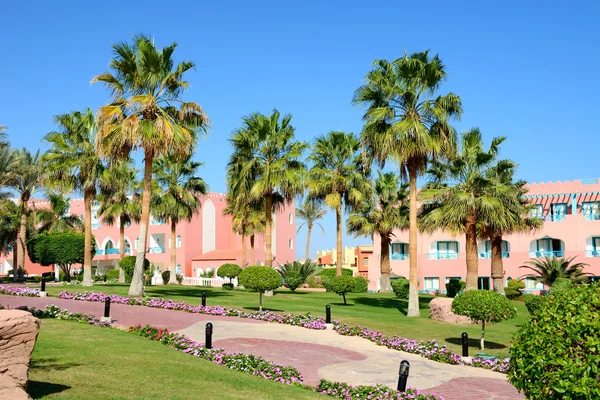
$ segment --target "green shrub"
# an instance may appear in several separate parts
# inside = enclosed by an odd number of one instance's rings
[[[525,288],[525,284],[523,281],[516,279],[512,279],[507,283],[507,287],[504,288],[505,295],[508,299],[513,300],[520,300],[523,294],[521,290]]]
[[[276,270],[266,266],[251,266],[244,269],[239,276],[239,283],[246,288],[260,293],[259,298],[259,310],[262,311],[262,296],[264,292],[274,290],[282,286],[282,282],[281,275]]]
[[[107,275],[105,274],[97,274],[92,277],[93,282],[106,282],[107,280]]]
[[[542,306],[548,299],[547,297],[538,295],[528,294],[524,294],[523,298],[526,307],[530,315],[536,315]]]
[[[224,290],[232,290],[234,289],[234,285],[231,283],[225,283],[221,285]]]
[[[508,299],[501,294],[487,290],[470,290],[457,295],[452,302],[452,311],[456,314],[466,316],[470,318],[474,321],[482,324],[481,350],[484,350],[485,324],[498,322],[516,317],[516,310]]]
[[[229,278],[229,282],[231,283],[231,280],[237,277],[238,277],[242,270],[238,265],[234,264],[224,264],[217,270],[217,275],[222,278]]]
[[[314,274],[315,268],[315,264],[311,263],[309,259],[304,262],[295,261],[291,263],[287,263],[283,265],[280,265],[280,269],[279,272],[286,285],[291,291],[295,291],[296,288],[305,283],[310,276]]]
[[[328,289],[333,292],[339,295],[343,296],[345,306],[347,304],[346,299],[346,294],[351,292],[354,290],[356,283],[355,279],[351,276],[347,276],[343,275],[344,276],[336,276],[331,279],[328,283]]]
[[[398,299],[408,299],[409,295],[409,282],[407,279],[403,278],[397,278],[399,279],[394,279],[391,283],[392,289]]]
[[[327,291],[333,291],[328,288],[328,283],[332,278],[336,276],[337,271],[336,268],[325,268],[320,270],[317,274],[321,279],[321,284],[322,282],[323,287],[325,287]],[[351,277],[353,276],[353,272],[351,269],[343,268],[342,271],[342,276],[347,276]]]
[[[548,295],[555,295],[563,291],[567,291],[572,289],[574,285],[572,280],[565,278],[557,278],[553,283],[548,292]]]
[[[600,399],[600,350],[600,326],[600,284],[578,285],[569,290],[560,291],[541,304],[539,309],[516,333],[510,349],[510,367],[508,373],[508,380],[529,399]]]
[[[119,266],[124,272],[127,281],[131,281],[134,272],[135,266],[136,256],[128,256],[122,258],[119,262]],[[148,271],[150,267],[150,263],[145,257],[144,262],[144,272]]]
[[[108,281],[118,281],[120,273],[119,269],[112,269],[108,271],[107,270],[106,276]]]
[[[313,276],[308,279],[306,283],[308,284],[310,288],[324,288],[322,281],[320,276]]]
[[[463,281],[459,279],[450,279],[450,280],[446,285],[446,293],[447,297],[453,298],[457,295],[462,291],[463,291],[466,286],[466,282]]]
[[[358,276],[354,278],[355,282],[354,288],[351,293],[362,293],[367,292],[368,288],[368,282],[365,278]]]

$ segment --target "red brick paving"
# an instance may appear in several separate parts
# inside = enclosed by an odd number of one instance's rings
[[[461,378],[456,378],[435,387],[421,391],[425,394],[435,394],[443,396],[445,400],[521,400],[525,397],[508,383],[499,379],[483,378],[472,378],[465,377]]]

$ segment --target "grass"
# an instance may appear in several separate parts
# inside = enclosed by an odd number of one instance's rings
[[[453,325],[430,320],[428,305],[433,297],[422,295],[420,299],[421,318],[406,318],[407,301],[396,299],[393,293],[365,293],[348,295],[348,305],[344,306],[341,297],[333,293],[311,292],[300,291],[292,292],[286,289],[276,290],[274,297],[263,297],[263,307],[273,311],[295,313],[310,313],[314,315],[324,315],[326,303],[332,305],[332,318],[351,325],[361,325],[391,335],[396,334],[410,339],[425,340],[434,339],[460,354],[461,348],[460,342],[461,332],[469,333],[470,354],[476,354],[482,329],[479,325]],[[150,286],[145,289],[148,296],[162,297],[194,304],[200,304],[202,291],[206,291],[208,305],[218,305],[249,310],[258,310],[258,293],[237,289],[232,292],[218,288],[205,288],[185,286]],[[486,325],[486,353],[506,358],[513,333],[527,320],[528,314],[523,302],[513,302],[518,313],[516,318],[499,323]],[[79,286],[47,286],[49,294],[56,294],[62,290],[77,291],[91,290],[127,296],[128,285],[107,284],[86,288]]]
[[[70,321],[42,320],[40,334],[33,354],[29,377],[28,392],[32,398],[107,399],[135,399],[148,398],[191,399],[204,398],[235,399],[313,399],[323,397],[301,388],[288,386],[228,369],[171,349],[165,346],[119,330],[100,328]]]

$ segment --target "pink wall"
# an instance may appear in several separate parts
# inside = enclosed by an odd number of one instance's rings
[[[530,251],[536,250],[536,239],[547,238],[561,239],[565,257],[577,257],[576,261],[589,264],[585,271],[600,277],[600,257],[593,257],[589,251],[591,247],[591,237],[600,236],[600,220],[586,220],[582,212],[582,203],[586,201],[600,201],[600,183],[584,184],[580,181],[564,182],[533,184],[529,185],[528,196],[537,195],[545,195],[550,197],[529,199],[535,203],[544,204],[544,214],[550,214],[550,204],[567,203],[567,213],[562,221],[552,221],[547,217],[542,230],[529,234],[508,235],[503,239],[509,242],[509,258],[504,258],[505,280],[509,277],[515,279],[530,273],[530,270],[518,268],[530,259]],[[466,276],[465,243],[464,235],[454,236],[446,232],[438,231],[431,235],[419,234],[417,243],[418,261],[419,288],[424,291],[424,277],[438,277],[440,281],[440,291],[445,290],[445,277],[460,277],[464,280]],[[458,259],[431,259],[427,256],[431,249],[435,249],[433,243],[437,241],[459,241]],[[374,252],[369,265],[369,290],[377,290],[380,273],[379,259],[381,252],[380,236],[374,235]],[[409,277],[409,260],[391,260],[392,273]],[[491,263],[489,258],[479,258],[479,277],[491,277]],[[408,232],[395,230],[394,242],[408,243]],[[576,214],[571,214],[572,194],[574,194],[577,207]],[[480,252],[484,252],[483,240],[479,242]]]

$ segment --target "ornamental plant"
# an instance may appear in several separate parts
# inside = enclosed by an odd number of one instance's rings
[[[133,276],[134,268],[135,268],[136,256],[128,256],[122,258],[119,262],[119,267],[124,271],[127,282],[130,282]],[[150,262],[145,257],[144,262],[144,271],[147,271],[150,267]]]
[[[446,285],[447,296],[451,298],[453,298],[461,292],[466,286],[466,282],[463,281],[458,279],[450,279],[450,280]]]
[[[522,299],[523,294],[522,291],[526,286],[524,282],[520,280],[516,279],[512,279],[507,282],[507,287],[504,288],[505,296],[510,300],[517,300]]]
[[[404,277],[392,280],[391,286],[393,291],[397,298],[406,300],[407,298],[408,300],[409,292],[409,281],[406,279]]]
[[[452,310],[455,314],[466,316],[478,323],[482,324],[482,332],[480,344],[481,351],[485,349],[485,324],[498,322],[516,317],[516,310],[508,299],[501,294],[487,290],[470,290],[456,296],[452,304]]]
[[[524,294],[523,298],[525,305],[530,315],[534,315],[538,313],[542,306],[548,299],[547,297],[538,295],[528,294]]]
[[[342,296],[344,301],[344,305],[347,305],[346,298],[346,294],[352,292],[355,288],[356,283],[354,278],[350,276],[336,276],[331,279],[328,284],[328,289],[333,292],[337,294]]]
[[[242,271],[242,270],[238,265],[234,264],[223,264],[217,271],[217,275],[222,278],[229,278],[229,283],[232,283],[232,279],[237,278]]]
[[[274,290],[282,286],[282,280],[280,274],[275,270],[270,267],[264,266],[251,266],[242,271],[239,276],[239,283],[246,288],[259,292],[259,311],[262,311],[262,297],[265,292]]]
[[[328,288],[328,284],[330,280],[336,276],[336,268],[322,268],[317,274],[321,279],[321,280],[323,287],[325,287],[327,291],[332,291]],[[348,276],[352,277],[353,276],[353,272],[352,270],[347,268],[343,268],[342,271],[342,276]]]
[[[511,383],[529,399],[600,399],[600,284],[593,285],[578,285],[569,290],[561,291],[548,297],[548,301],[543,302],[539,309],[516,333],[510,350],[510,368],[508,378]]]
[[[283,265],[280,265],[280,269],[279,272],[286,285],[291,291],[295,291],[296,288],[305,283],[308,278],[314,274],[315,269],[315,265],[311,261],[307,259],[306,261],[302,262],[295,261],[291,263],[287,263]]]
[[[333,382],[323,379],[319,383],[315,390],[318,393],[331,396],[336,398],[347,399],[369,399],[412,400],[436,400],[439,398],[434,395],[429,395],[421,394],[418,390],[411,388],[407,388],[405,392],[400,392],[394,389],[382,385],[372,386],[365,386],[361,385],[356,387],[340,382]]]

